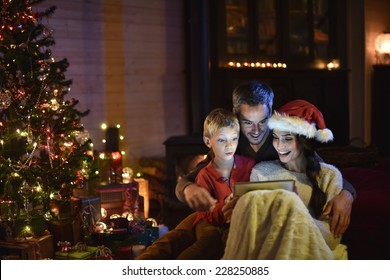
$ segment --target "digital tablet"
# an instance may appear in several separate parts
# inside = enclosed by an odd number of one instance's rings
[[[269,190],[284,189],[289,191],[293,191],[294,184],[295,180],[276,180],[272,181],[268,181],[248,182],[236,182],[233,187],[233,192],[234,196],[238,195],[239,196],[244,194],[250,191],[257,190]]]

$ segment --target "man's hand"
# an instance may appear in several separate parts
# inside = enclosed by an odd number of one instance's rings
[[[350,223],[350,217],[352,208],[353,198],[350,192],[346,190],[342,190],[339,195],[334,198],[328,202],[324,211],[323,214],[325,216],[332,214],[330,225],[330,229],[336,238],[340,237],[344,233],[348,227]]]
[[[196,184],[191,184],[186,187],[185,186],[184,193],[185,199],[189,207],[194,210],[201,211],[212,211],[216,204],[217,200],[214,199],[207,190],[201,187]]]

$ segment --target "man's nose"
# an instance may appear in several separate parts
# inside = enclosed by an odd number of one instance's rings
[[[258,132],[261,131],[261,126],[262,125],[258,124],[253,123],[252,125],[252,129],[254,132]]]

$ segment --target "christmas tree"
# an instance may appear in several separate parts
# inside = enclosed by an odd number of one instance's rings
[[[50,29],[42,24],[43,19],[50,17],[56,11],[54,6],[39,12],[37,5],[45,0],[0,0],[0,189],[2,197],[16,201],[19,205],[27,211],[27,207],[39,208],[46,213],[49,209],[50,198],[54,195],[67,197],[72,189],[76,187],[82,187],[92,174],[93,150],[92,142],[87,131],[79,120],[89,112],[82,112],[76,109],[78,102],[75,98],[65,99],[70,91],[71,80],[65,79],[65,73],[69,64],[66,59],[56,61],[53,57],[50,49],[55,43]]]

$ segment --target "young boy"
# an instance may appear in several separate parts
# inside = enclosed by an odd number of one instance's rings
[[[224,109],[219,108],[211,111],[204,122],[204,128],[203,139],[206,146],[210,148],[213,154],[213,158],[207,166],[200,171],[196,178],[196,183],[207,190],[216,201],[215,207],[210,211],[199,211],[193,225],[195,230],[196,241],[179,255],[178,259],[218,259],[222,257],[226,238],[228,226],[227,221],[222,212],[222,208],[229,197],[232,193],[232,188],[235,182],[248,181],[252,168],[256,164],[253,159],[235,154],[238,144],[240,128],[237,117],[231,112]]]

